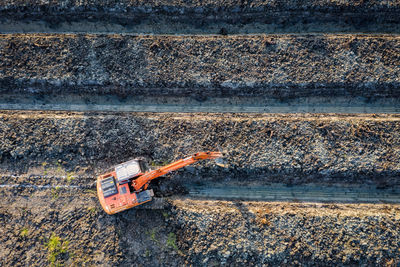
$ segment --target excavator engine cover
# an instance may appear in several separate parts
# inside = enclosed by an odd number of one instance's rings
[[[116,166],[115,168],[115,172],[117,177],[117,180],[119,184],[126,182],[130,179],[136,176],[137,176],[142,172],[141,167],[138,160],[131,160],[126,162],[125,162]]]

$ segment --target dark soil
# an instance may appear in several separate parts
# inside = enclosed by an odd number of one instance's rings
[[[274,24],[284,27],[300,21],[304,23],[341,23],[362,28],[376,24],[395,23],[400,22],[398,14],[400,6],[399,0],[381,1],[328,1],[324,0],[302,1],[241,1],[237,0],[229,1],[122,1],[115,2],[110,0],[106,1],[97,0],[92,1],[45,1],[7,0],[0,3],[0,17],[22,20],[43,20],[54,26],[62,22],[78,21],[85,19],[92,21],[105,21],[127,25],[135,25],[144,20],[150,20],[154,23],[163,20],[192,24],[198,27],[211,23],[220,22],[226,22],[232,24],[245,24],[255,22]]]
[[[173,229],[165,223],[165,218],[160,210],[149,210],[141,209],[128,211],[111,217],[102,211],[97,199],[95,190],[60,189],[44,190],[15,190],[1,188],[2,202],[0,206],[1,235],[0,240],[0,265],[5,266],[16,265],[43,266],[50,265],[52,253],[47,244],[54,233],[63,242],[68,242],[66,251],[56,255],[54,265],[63,264],[70,266],[91,266],[140,265],[163,266],[165,262],[175,266],[182,264],[182,260],[176,256],[176,252],[166,244],[167,236]]]
[[[273,203],[196,201],[184,199],[173,202],[175,206],[170,221],[178,221],[179,228],[180,246],[186,262],[198,266],[205,266],[225,264],[229,266],[259,266],[296,265],[307,266],[338,265],[377,265],[396,266],[400,255],[399,244],[397,240],[399,228],[399,206],[381,205],[351,205],[335,204],[325,205],[317,204]]]
[[[221,148],[226,154],[226,159],[229,164],[227,168],[218,167],[210,160],[176,172],[173,180],[176,185],[170,184],[174,188],[183,182],[223,181],[249,184],[252,180],[264,184],[271,182],[290,184],[319,183],[366,183],[384,187],[398,184],[400,171],[400,118],[396,115],[298,115],[207,114],[97,113],[3,111],[0,115],[0,144],[1,172],[6,173],[58,175],[72,173],[86,179],[83,183],[119,163],[137,157],[144,157],[150,166],[172,161],[200,151],[215,150]],[[55,169],[55,173],[48,172],[51,168]]]
[[[33,34],[0,35],[0,88],[3,93],[22,93],[26,95],[73,94],[116,95],[122,98],[133,95],[140,96],[181,96],[199,98],[216,97],[255,96],[285,100],[298,97],[346,97],[350,99],[360,97],[371,100],[388,97],[397,98],[400,94],[399,87],[400,67],[400,39],[396,36],[384,35],[283,35],[227,36],[152,36]]]

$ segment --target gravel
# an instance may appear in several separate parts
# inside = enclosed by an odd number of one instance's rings
[[[284,100],[296,97],[344,97],[351,98],[362,97],[368,100],[388,97],[397,98],[400,94],[399,87],[400,67],[400,40],[398,36],[384,35],[266,35],[220,37],[216,36],[144,36],[65,34],[0,34],[0,88],[3,93],[21,93],[39,96],[46,94],[63,95],[70,94],[115,95],[126,97],[131,95],[148,96],[162,95],[167,96],[210,97],[259,96]]]
[[[349,24],[363,24],[376,22],[381,23],[385,21],[399,22],[397,13],[400,7],[399,0],[377,1],[331,1],[327,0],[297,1],[293,0],[285,1],[263,1],[259,0],[251,1],[228,0],[218,1],[207,0],[203,1],[133,1],[129,0],[117,1],[109,0],[105,1],[97,0],[72,1],[68,0],[52,1],[37,0],[33,1],[21,0],[5,0],[0,3],[0,14],[6,18],[31,19],[44,19],[54,24],[63,21],[71,21],[83,19],[96,20],[114,20],[121,23],[138,23],[144,19],[158,20],[162,17],[167,17],[174,21],[196,24],[199,26],[210,21],[226,21],[230,23],[248,23],[252,21],[260,21],[268,23],[278,23],[283,24],[292,23],[298,20],[319,22],[344,21]],[[199,20],[193,22],[193,17]]]
[[[399,205],[338,204],[278,203],[207,201],[195,201],[188,199],[179,199],[174,201],[173,215],[170,220],[178,225],[179,244],[187,264],[198,266],[223,265],[233,266],[296,265],[308,266],[323,265],[383,265],[396,266],[400,255],[400,248],[397,236],[399,235]]]
[[[11,172],[23,174],[35,172],[41,175],[48,167],[58,168],[87,177],[92,177],[121,162],[137,157],[143,157],[151,164],[170,162],[199,151],[216,150],[220,148],[226,153],[227,168],[216,167],[211,160],[197,164],[187,171],[182,170],[175,173],[176,183],[206,181],[223,181],[249,184],[253,181],[264,184],[275,182],[287,184],[320,183],[365,183],[385,187],[398,184],[398,178],[400,170],[400,119],[398,115],[390,115],[280,114],[232,114],[126,113],[35,112],[24,111],[1,111],[0,116],[0,147],[1,169],[3,173]]]

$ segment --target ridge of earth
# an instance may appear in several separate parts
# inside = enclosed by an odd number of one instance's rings
[[[289,99],[301,97],[346,97],[350,99],[360,97],[370,100],[389,98],[398,98],[400,94],[400,37],[396,35],[337,34],[317,35],[272,35],[198,36],[128,36],[116,34],[110,35],[75,34],[1,34],[0,39],[0,89],[2,93],[29,94],[39,97],[44,94],[68,94],[117,95],[122,98],[130,96],[186,96],[201,99],[216,97],[253,96],[280,99]]]
[[[70,1],[66,0],[56,1],[50,1],[37,0],[33,1],[19,0],[5,0],[0,3],[0,14],[5,18],[32,19],[45,19],[54,24],[64,21],[72,21],[87,18],[94,20],[109,20],[113,19],[122,23],[137,23],[144,19],[156,19],[162,16],[168,16],[171,20],[193,23],[193,18],[199,19],[198,24],[219,20],[234,23],[246,23],[250,21],[260,21],[268,23],[276,23],[284,24],[298,20],[335,21],[344,21],[350,24],[357,24],[375,21],[381,23],[385,21],[394,22],[399,22],[398,12],[400,8],[400,1],[396,0],[380,1],[331,1],[327,0],[297,1],[265,1],[261,0],[243,1],[235,0],[213,1],[209,0],[197,1],[161,1],[157,0],[139,1],[102,1],[98,0],[92,1]]]
[[[183,182],[242,182],[248,185],[255,181],[259,184],[277,183],[294,184],[318,183],[325,184],[369,184],[384,188],[397,185],[400,169],[400,115],[369,114],[355,115],[331,114],[273,114],[189,113],[121,113],[75,112],[7,111],[0,111],[0,169],[2,173],[19,174],[17,173],[44,174],[48,167],[65,170],[64,176],[71,172],[78,175],[95,177],[109,168],[134,157],[143,157],[151,165],[173,161],[199,151],[216,150],[220,147],[227,156],[228,169],[217,167],[211,162],[203,162],[176,172],[173,179],[164,184],[172,193],[181,190]]]

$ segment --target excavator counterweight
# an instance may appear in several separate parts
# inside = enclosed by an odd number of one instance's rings
[[[114,171],[98,176],[97,181],[97,191],[99,200],[106,213],[113,214],[123,211],[145,203],[151,201],[154,194],[152,189],[148,190],[149,183],[154,179],[173,171],[194,163],[201,160],[210,159],[219,159],[224,155],[219,152],[210,152],[200,152],[152,171],[146,171],[145,167],[142,161],[135,159],[115,166]],[[217,165],[221,165],[219,162]]]

